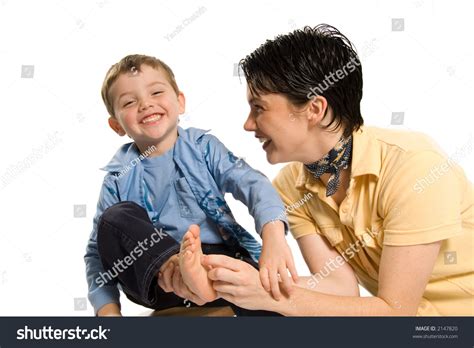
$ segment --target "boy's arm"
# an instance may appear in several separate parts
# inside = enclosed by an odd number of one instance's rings
[[[84,258],[86,266],[86,273],[88,285],[88,297],[93,307],[96,314],[101,315],[99,312],[104,314],[104,310],[111,309],[113,306],[104,307],[105,305],[114,304],[118,307],[118,313],[120,313],[119,291],[115,282],[111,282],[105,283],[100,276],[101,272],[105,273],[98,251],[97,242],[97,228],[98,222],[103,212],[109,207],[119,202],[117,194],[106,176],[103,183],[97,207],[96,215],[93,220],[93,228],[87,246]]]
[[[207,141],[203,141],[204,150],[204,157],[210,171],[221,190],[232,194],[237,199],[247,206],[250,214],[254,217],[257,234],[261,235],[265,224],[274,221],[279,220],[283,222],[285,226],[285,233],[288,229],[288,225],[284,207],[282,202],[278,194],[266,176],[260,172],[252,168],[241,158],[237,157],[230,151],[213,135],[205,134]]]
[[[287,293],[291,293],[292,289],[291,279],[288,275],[287,269],[296,283],[298,276],[291,251],[284,236],[288,230],[288,224],[285,210],[279,195],[265,175],[252,168],[242,159],[235,156],[215,137],[211,135],[206,135],[209,140],[206,144],[204,155],[210,171],[222,191],[229,192],[248,207],[249,213],[253,216],[257,233],[262,237],[263,243],[262,252],[259,261],[260,271],[260,279],[265,290],[272,292],[274,298],[278,300],[281,296],[279,284],[279,279],[283,282],[283,286]]]

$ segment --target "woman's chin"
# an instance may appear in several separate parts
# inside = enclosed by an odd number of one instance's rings
[[[266,157],[268,162],[273,165],[281,162],[278,157],[274,152],[267,152]]]

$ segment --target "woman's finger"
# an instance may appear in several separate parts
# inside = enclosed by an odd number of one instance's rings
[[[184,298],[186,297],[184,293],[183,292],[182,286],[181,275],[179,269],[179,267],[175,267],[172,278],[172,285],[174,293],[178,296]]]
[[[223,281],[234,284],[238,284],[242,282],[241,281],[238,276],[237,272],[224,268],[218,267],[220,268],[214,268],[209,271],[208,272],[208,276],[211,280],[216,281]]]
[[[165,292],[171,292],[173,291],[172,282],[172,278],[174,267],[174,263],[172,262],[171,261],[162,273],[162,278],[164,286],[165,287],[162,287]]]
[[[217,295],[218,297],[223,299],[234,304],[235,304],[236,300],[234,296],[230,294],[222,292],[217,292]]]
[[[264,266],[262,266],[259,271],[260,277],[261,282],[263,286],[266,291],[270,291],[271,289],[269,277],[268,273],[268,269]]]
[[[290,294],[292,290],[291,278],[290,277],[288,273],[287,269],[284,265],[280,267],[279,270],[280,277],[282,281],[282,285],[285,290],[287,294]]]
[[[294,261],[291,257],[291,259],[287,266],[290,273],[294,282],[297,283],[298,279],[298,276],[296,268],[294,262]]]
[[[281,297],[281,293],[279,288],[278,275],[276,271],[273,271],[269,270],[269,275],[271,287],[271,291],[273,296],[275,300],[279,301]]]
[[[206,302],[198,297],[197,295],[191,294],[187,299],[197,305],[200,306],[204,305]]]
[[[220,282],[214,282],[213,288],[218,292],[226,293],[235,296],[236,288],[236,286],[232,284],[226,282],[222,282],[218,281]]]
[[[244,262],[240,260],[234,259],[230,257],[223,255],[218,255],[215,254],[211,255],[205,255],[202,260],[203,264],[207,266],[218,267],[226,268],[231,270],[236,271],[240,270]]]

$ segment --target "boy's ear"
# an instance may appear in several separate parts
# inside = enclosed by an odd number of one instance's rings
[[[127,133],[125,131],[120,124],[117,119],[113,117],[109,117],[108,122],[109,125],[111,129],[115,131],[119,136],[123,136]]]
[[[185,98],[184,93],[180,91],[177,97],[178,97],[179,109],[179,113],[182,114],[185,112]]]

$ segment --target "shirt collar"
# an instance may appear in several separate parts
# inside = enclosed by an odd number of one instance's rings
[[[146,154],[141,154],[138,148],[134,142],[133,142],[122,145],[113,157],[106,166],[100,169],[109,172],[117,172],[119,173],[125,170],[131,166],[135,166]],[[191,127],[186,129],[186,130],[180,127],[177,127],[178,133],[178,137],[176,142],[187,142],[191,143],[191,147],[204,134],[210,130],[204,130]]]
[[[109,172],[120,172],[129,166],[130,166],[131,162],[140,157],[139,149],[133,142],[122,145],[109,162],[106,166],[100,169]]]
[[[353,153],[351,169],[351,178],[353,177],[365,175],[374,175],[378,178],[380,174],[381,166],[381,160],[382,152],[379,144],[372,133],[370,127],[361,127],[359,130],[353,133]]]
[[[366,175],[372,175],[379,176],[381,167],[381,153],[380,148],[370,131],[370,128],[362,127],[353,133],[353,140],[351,170],[351,178]],[[309,190],[312,192],[319,192],[320,188],[325,190],[325,188],[319,180],[314,179],[313,175],[305,168],[303,163],[299,163],[299,174],[296,180],[296,188],[302,191]]]

